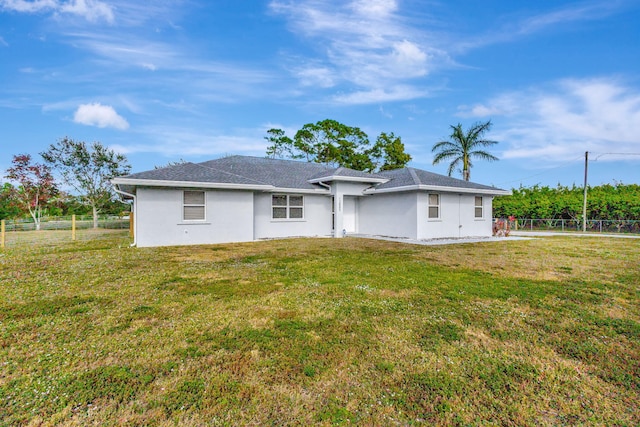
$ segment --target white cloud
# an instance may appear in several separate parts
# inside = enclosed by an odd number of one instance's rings
[[[380,17],[387,16],[396,11],[398,6],[396,0],[357,0],[352,3],[353,9],[358,13],[362,15]]]
[[[429,59],[426,53],[416,44],[406,40],[404,40],[393,44],[393,50],[391,54],[391,64],[394,64],[397,71],[402,73],[403,76],[410,77],[419,77],[425,75],[427,72],[427,60]]]
[[[455,115],[462,117],[487,117],[501,115],[507,115],[519,110],[522,106],[518,102],[517,97],[514,97],[513,94],[503,94],[491,100],[490,105],[476,104],[472,106],[462,105],[458,107],[458,113]]]
[[[103,20],[109,23],[114,23],[114,13],[112,7],[107,3],[97,0],[69,0],[65,1],[57,0],[36,0],[32,1],[22,0],[0,0],[0,8],[6,10],[24,13],[30,13],[51,12],[58,15],[65,14],[77,15],[91,22],[96,22]]]
[[[309,67],[296,70],[294,72],[303,86],[318,86],[324,88],[334,87],[335,83],[332,70],[326,67],[319,67],[309,66]]]
[[[114,23],[114,14],[111,6],[103,2],[96,0],[73,0],[59,4],[59,12],[72,14],[84,17],[86,19],[91,22],[97,22],[103,19],[109,23]]]
[[[86,125],[101,127],[99,128],[112,127],[121,130],[125,130],[129,128],[129,125],[127,121],[115,111],[113,107],[100,104],[101,103],[94,103],[90,104],[83,104],[79,106],[74,115],[74,122]]]
[[[493,44],[509,42],[528,35],[549,31],[558,28],[566,31],[572,23],[588,21],[599,20],[621,11],[630,2],[618,1],[593,1],[589,2],[580,2],[560,7],[553,11],[516,19],[512,18],[507,25],[492,25],[492,30],[484,34],[475,34],[470,38],[456,42],[453,49],[457,51],[464,51]]]
[[[305,65],[293,69],[302,86],[316,85],[326,88],[332,87],[336,90],[347,86],[353,93],[336,95],[331,98],[341,103],[373,103],[416,98],[425,92],[411,86],[411,80],[427,76],[432,69],[451,62],[446,52],[426,43],[426,33],[401,14],[398,3],[394,0],[357,0],[340,4],[326,0],[284,1],[274,1],[270,4],[271,10],[284,16],[293,32],[305,37],[317,47],[317,55],[307,59],[296,57],[291,60]]]
[[[36,0],[32,1],[24,0],[0,0],[0,5],[2,9],[15,11],[17,12],[34,13],[47,10],[55,9],[58,3],[54,0]]]
[[[503,158],[540,160],[555,162],[566,161],[589,151],[595,153],[640,153],[640,88],[626,85],[615,79],[598,78],[594,79],[566,79],[545,87],[504,94],[485,104],[462,109],[467,117],[492,117],[496,126],[492,138],[505,143],[508,147],[503,154]],[[500,125],[500,116],[505,116],[511,124],[508,128]],[[605,156],[603,161],[616,159],[614,156]]]
[[[142,133],[148,135],[157,140],[156,142],[147,144],[121,144],[110,146],[115,150],[124,154],[143,153],[157,153],[169,158],[190,158],[201,156],[209,157],[229,153],[255,155],[263,155],[268,144],[260,135],[264,136],[265,132],[255,130],[247,131],[239,131],[239,135],[214,135],[205,130],[195,133],[192,128],[166,127],[151,127],[153,128],[142,129]]]
[[[347,94],[339,94],[333,97],[334,101],[341,104],[368,104],[380,102],[389,102],[407,100],[425,97],[428,96],[429,92],[425,90],[418,89],[411,86],[404,86],[400,85],[386,88],[379,88],[363,91],[358,91]]]
[[[3,37],[0,37],[0,45],[7,47],[10,45],[5,41]]]

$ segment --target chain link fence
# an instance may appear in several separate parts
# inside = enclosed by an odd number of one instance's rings
[[[76,240],[91,240],[107,238],[116,235],[128,236],[130,221],[128,216],[120,216],[104,215],[98,217],[98,228],[93,228],[93,217],[89,215],[77,215],[74,223],[72,216],[58,217],[46,217],[41,219],[40,230],[36,230],[36,225],[32,219],[18,219],[4,220],[4,232],[1,237],[4,248],[14,247],[57,244],[62,242]]]
[[[72,230],[72,216],[62,216],[60,217],[42,217],[40,225],[40,230]],[[105,229],[129,229],[129,216],[106,215],[98,216],[98,228]],[[36,231],[36,225],[30,217],[29,219],[10,219],[5,220],[6,232],[15,231]],[[75,226],[77,230],[93,228],[93,215],[76,215]]]
[[[509,221],[511,230],[550,231],[577,231],[582,232],[582,220],[578,219],[518,219]],[[586,225],[587,232],[606,233],[625,233],[640,234],[640,221],[636,220],[587,220]],[[495,221],[501,221],[499,218]]]

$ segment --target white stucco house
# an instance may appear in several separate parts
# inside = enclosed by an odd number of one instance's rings
[[[139,247],[240,242],[271,238],[327,236],[342,237],[351,233],[417,239],[492,236],[492,198],[511,193],[502,189],[461,180],[409,167],[372,174],[341,167],[335,168],[315,163],[242,156],[231,156],[200,163],[186,163],[116,178],[111,181],[120,194],[133,200],[135,244]]]

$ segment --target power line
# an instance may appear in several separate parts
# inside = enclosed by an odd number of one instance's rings
[[[605,155],[635,155],[640,156],[640,153],[615,153],[611,152],[609,153],[604,153],[600,154],[596,157],[595,157],[594,161],[596,161],[601,157]]]
[[[557,169],[562,168],[583,158],[583,156],[580,156],[569,161],[561,164],[557,166],[548,168],[543,172],[522,178],[521,178],[514,180],[503,182],[497,184],[495,185],[500,185],[507,184],[520,181],[520,182],[528,179],[547,174],[549,170],[553,170]]]
[[[557,166],[548,168],[543,172],[532,175],[526,177],[508,181],[495,184],[496,185],[501,185],[508,184],[516,182],[521,182],[528,179],[547,174],[551,170],[559,169],[564,167],[579,160],[583,159],[583,156],[580,156],[569,161],[561,164]],[[593,159],[593,161],[597,161],[601,157],[607,155],[627,155],[640,156],[640,153],[617,153],[611,152],[609,153],[602,153]],[[591,154],[595,154],[592,151]]]

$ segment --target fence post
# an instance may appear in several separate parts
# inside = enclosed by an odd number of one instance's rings
[[[129,237],[132,238],[134,237],[134,212],[132,211],[130,211],[129,216]]]
[[[72,216],[72,240],[75,241],[76,239],[76,216],[74,213]]]
[[[0,236],[1,248],[5,249],[5,232],[6,230],[5,221],[3,218],[0,222]]]

